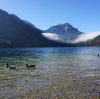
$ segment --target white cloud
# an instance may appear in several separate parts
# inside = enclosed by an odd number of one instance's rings
[[[100,32],[91,32],[93,33],[89,33],[78,35],[80,36],[76,37],[78,38],[73,41],[69,43],[72,43],[85,42],[85,41],[93,39],[98,36],[100,35]],[[64,41],[63,37],[53,33],[42,33],[43,35],[44,36],[49,39],[52,40],[63,42],[67,42],[66,43],[68,42]]]
[[[90,33],[79,35],[77,39],[73,41],[75,43],[85,41],[93,39],[98,36],[100,35],[100,32],[93,32],[91,33]]]
[[[43,35],[44,36],[49,39],[52,40],[60,41],[60,39],[58,35],[53,33],[42,33]]]

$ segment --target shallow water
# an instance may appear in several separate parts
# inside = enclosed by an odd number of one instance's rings
[[[58,47],[60,48],[19,48],[15,49],[15,48],[4,49],[0,49],[0,99],[10,99],[14,97],[24,93],[28,93],[28,91],[33,90],[33,91],[39,89],[40,87],[53,86],[53,85],[69,83],[80,78],[86,78],[86,79],[90,77],[99,77],[100,75],[100,57],[97,57],[97,54],[100,54],[100,47],[68,47],[62,48]],[[8,63],[9,63],[10,66],[16,66],[16,69],[14,70],[7,69],[5,64]],[[28,69],[26,68],[25,64],[35,64],[36,66],[37,67],[33,68]]]

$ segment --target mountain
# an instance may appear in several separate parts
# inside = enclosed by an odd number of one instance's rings
[[[96,37],[88,43],[92,44],[90,45],[100,46],[100,35]]]
[[[29,22],[25,20],[22,21],[29,25],[33,28],[36,28],[34,25]]]
[[[93,39],[88,40],[86,41],[82,41],[75,44],[77,46],[100,46],[100,35],[98,36]]]
[[[85,42],[81,42],[81,46],[100,46],[100,35],[91,40],[89,40]],[[79,45],[80,47],[80,44]]]
[[[53,26],[43,32],[48,33],[50,33],[57,34],[60,38],[62,41],[63,42],[67,42],[68,43],[74,41],[79,35],[84,34],[78,30],[78,29],[73,27],[73,26],[68,23],[64,23],[66,24],[59,24],[55,26]]]
[[[27,21],[23,20],[16,16],[17,15],[7,13],[7,12],[0,9],[0,48],[15,48],[32,47],[53,47],[64,46],[62,47],[71,46],[100,46],[100,35],[95,37],[94,39],[89,40],[85,42],[76,43],[72,44],[70,42],[74,41],[80,35],[85,33],[79,31],[78,29],[73,27],[73,26],[68,23],[63,24],[59,24],[55,26],[53,26],[48,29],[47,30],[43,31],[35,27],[34,25]],[[44,32],[47,34],[49,33],[49,36],[54,37],[56,40],[50,40],[44,36],[43,35]],[[58,39],[60,39],[60,41],[59,43]],[[52,34],[54,35],[51,35]]]
[[[93,45],[99,45],[100,47],[100,35],[96,37],[92,40],[89,42]]]
[[[35,28],[30,25],[29,24],[29,23],[22,20],[18,17],[16,15],[7,13],[7,12],[0,9],[0,48],[5,47],[13,47],[11,48],[18,47],[16,48],[21,47],[21,48],[24,47],[44,47],[59,46],[73,46],[70,44],[64,44],[56,42],[49,40],[42,35],[42,33],[43,31],[37,28]]]

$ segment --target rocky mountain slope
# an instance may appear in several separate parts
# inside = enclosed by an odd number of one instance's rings
[[[91,40],[85,41],[87,42],[82,42],[76,43],[76,46],[100,46],[100,35]]]
[[[41,30],[37,28],[32,24],[27,21],[23,20],[25,21],[22,20],[18,17],[16,15],[7,13],[7,12],[0,9],[0,48],[9,47],[13,47],[11,48],[18,47],[16,48],[22,47],[20,48],[25,47],[52,47],[65,46],[63,47],[70,46],[93,46],[91,45],[96,46],[94,45],[99,46],[100,46],[100,36],[98,36],[91,40],[89,40],[85,42],[75,43],[73,44],[69,43],[73,41],[80,35],[85,33],[79,31],[78,29],[73,27],[73,26],[68,23],[63,24],[59,24],[55,26],[53,26],[48,29],[44,31]],[[60,41],[61,42],[57,41],[50,40],[43,36],[42,32],[48,33],[52,33],[57,35],[57,37],[60,37]]]
[[[0,48],[5,47],[18,47],[16,48],[21,47],[45,47],[49,46],[47,47],[56,46],[68,46],[66,45],[70,46],[70,44],[64,44],[52,41],[49,40],[42,35],[42,33],[43,31],[39,29],[35,28],[34,28],[28,24],[24,22],[20,18],[13,14],[8,14],[7,12],[0,9]]]
[[[67,42],[67,43],[71,42],[77,38],[80,34],[84,34],[78,30],[78,29],[73,27],[73,26],[68,23],[64,23],[66,24],[59,24],[55,26],[53,26],[51,27],[44,32],[49,33],[53,33],[58,35],[62,41],[63,42]]]

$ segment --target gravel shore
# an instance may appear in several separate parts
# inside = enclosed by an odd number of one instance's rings
[[[9,99],[100,99],[100,79],[99,81],[100,77],[99,76],[93,77],[74,77],[70,76],[67,80],[67,78],[64,80],[63,78],[62,82],[58,83],[51,84],[53,85],[51,86],[46,86],[37,88],[39,89],[33,90],[31,89],[26,91],[24,92],[26,93],[20,94],[17,96]],[[33,85],[32,87],[34,87]]]

